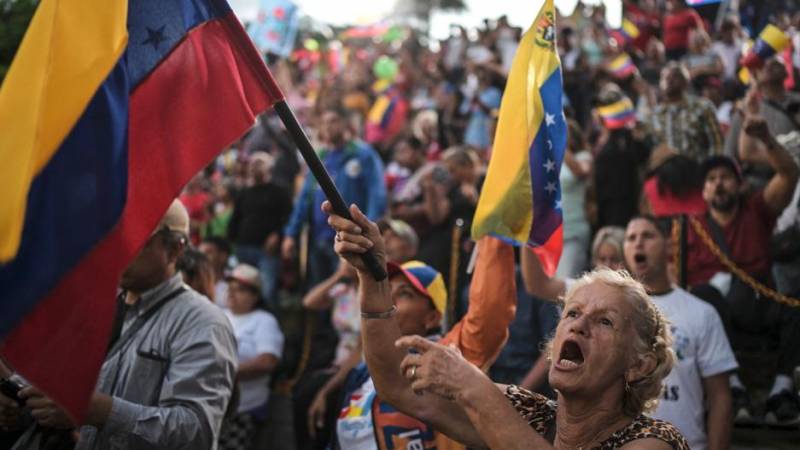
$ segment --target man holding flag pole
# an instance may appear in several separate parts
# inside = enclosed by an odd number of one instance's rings
[[[0,288],[0,354],[18,374],[2,379],[3,393],[0,409],[4,427],[20,412],[13,403],[28,404],[33,416],[32,433],[37,434],[42,426],[68,429],[85,424],[97,426],[81,434],[78,448],[215,448],[222,415],[230,399],[235,351],[230,324],[207,304],[193,301],[203,312],[203,320],[169,312],[193,307],[173,266],[186,242],[180,235],[188,221],[185,210],[176,212],[174,198],[190,178],[253,125],[258,114],[274,106],[337,212],[349,218],[347,208],[285,101],[283,95],[225,0],[137,0],[115,2],[112,8],[101,1],[42,0],[0,90],[0,120],[6,127],[0,137]],[[115,346],[108,347],[118,286],[122,286],[127,305],[113,327]],[[362,256],[377,280],[387,276],[370,251]],[[124,281],[132,266],[144,281],[133,286]],[[147,332],[161,318],[160,334]]]

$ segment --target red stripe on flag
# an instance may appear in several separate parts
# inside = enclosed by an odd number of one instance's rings
[[[8,337],[1,351],[18,371],[63,406],[75,417],[82,421],[106,350],[115,304],[115,293],[121,272],[142,246],[170,203],[192,176],[253,125],[256,116],[283,98],[268,72],[250,43],[233,13],[226,17],[203,24],[189,33],[185,39],[132,94],[130,107],[128,200],[120,222],[106,238],[76,267],[60,283]]]
[[[560,225],[551,235],[544,245],[532,248],[532,251],[536,254],[540,261],[544,271],[549,277],[553,277],[555,275],[563,247],[563,225]]]

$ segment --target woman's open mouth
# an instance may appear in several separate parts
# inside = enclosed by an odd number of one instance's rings
[[[561,369],[572,369],[580,367],[583,364],[584,360],[583,352],[580,346],[576,341],[571,340],[567,340],[562,343],[560,354],[556,365]]]

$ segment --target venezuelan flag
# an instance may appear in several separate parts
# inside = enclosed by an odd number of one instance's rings
[[[220,151],[253,125],[256,116],[282,98],[281,94],[238,21],[224,0],[41,0],[0,92],[0,239],[0,352],[18,371],[68,409],[75,418],[81,421],[103,357],[115,306],[114,298],[121,271],[132,260],[182,186]]]
[[[622,22],[622,26],[620,30],[625,37],[630,41],[634,40],[639,37],[640,33],[639,29],[633,22],[626,18],[624,18]]]
[[[628,53],[622,53],[608,63],[607,68],[616,79],[624,79],[635,73],[637,69]]]
[[[608,105],[602,106],[597,108],[598,112],[602,119],[605,126],[610,129],[615,129],[622,128],[635,121],[635,111],[634,106],[630,99],[625,97],[616,102]]]
[[[779,28],[775,25],[769,24],[761,32],[753,45],[742,59],[741,65],[748,68],[753,69],[761,67],[765,61],[779,52],[788,46],[790,41],[788,36]]]
[[[562,110],[562,84],[559,58],[555,48],[556,28],[553,0],[546,0],[532,25],[523,36],[514,59],[501,103],[498,125],[487,175],[473,221],[472,236],[476,240],[487,234],[492,234],[532,248],[542,261],[544,269],[551,275],[555,272],[562,249],[562,218],[559,174],[566,142],[566,124]]]
[[[626,18],[623,18],[622,24],[621,28],[614,30],[610,32],[611,37],[618,41],[619,45],[623,46],[630,43],[634,40],[640,35],[640,31],[635,23]]]
[[[784,50],[790,44],[790,39],[781,29],[774,25],[768,24],[761,32],[753,44],[744,53],[744,55],[740,61],[741,68],[738,75],[740,79],[744,84],[748,84],[750,80],[750,70],[761,68],[767,60],[776,54]]]

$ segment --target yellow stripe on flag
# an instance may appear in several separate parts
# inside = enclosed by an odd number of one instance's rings
[[[774,25],[768,24],[762,31],[758,37],[764,41],[772,47],[777,52],[782,51],[789,43],[789,38],[781,29]]]
[[[640,32],[638,28],[634,23],[627,19],[623,19],[622,26],[623,30],[632,38],[630,39],[635,39],[639,36]]]
[[[126,48],[127,38],[127,0],[114,1],[100,0],[43,0],[35,13],[4,82],[0,88],[0,122],[2,129],[0,136],[0,263],[14,259],[20,244],[28,193],[33,179],[45,167],[80,117],[98,88],[104,81]]]
[[[543,106],[539,90],[541,86],[559,66],[559,61],[554,49],[554,37],[544,35],[554,31],[555,12],[552,0],[546,0],[533,23],[523,36],[514,58],[502,99],[496,133],[492,149],[492,155],[473,221],[472,237],[476,240],[487,234],[494,233],[523,243],[528,241],[533,219],[532,188],[529,160],[529,149],[543,121]]]
[[[633,105],[630,99],[626,98],[609,105],[603,106],[597,108],[599,114],[603,116],[611,116],[619,114],[623,112],[628,111],[633,109]]]

